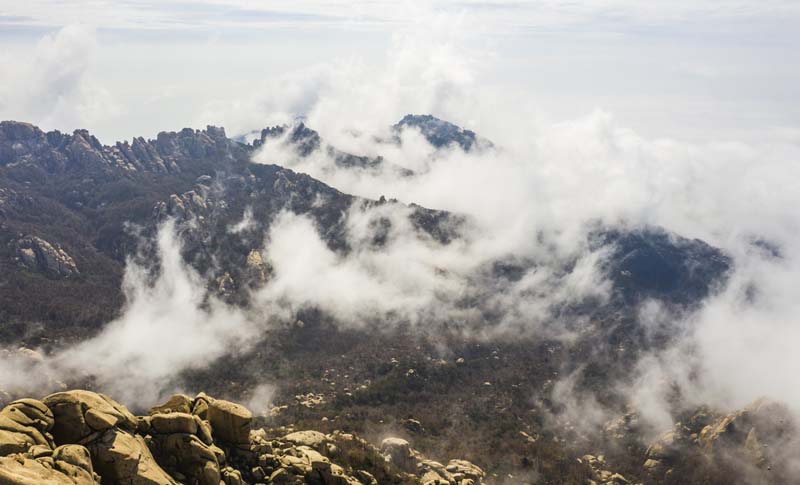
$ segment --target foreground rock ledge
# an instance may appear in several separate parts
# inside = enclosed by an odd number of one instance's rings
[[[312,430],[296,431],[283,435],[272,430],[252,428],[252,413],[241,405],[200,394],[195,397],[176,395],[150,410],[147,416],[135,416],[123,405],[104,395],[84,390],[74,390],[50,395],[41,400],[25,399],[14,401],[0,411],[0,485],[179,485],[301,484],[336,485],[417,484],[436,485],[474,485],[483,483],[484,473],[478,466],[463,460],[453,460],[444,464],[428,459],[400,438],[386,438],[378,448],[354,435],[336,431],[328,435]]]

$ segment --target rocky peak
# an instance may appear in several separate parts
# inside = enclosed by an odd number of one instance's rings
[[[13,121],[2,121],[0,124],[0,140],[5,141],[24,141],[32,139],[44,137],[44,134],[39,128],[32,124],[23,122]]]
[[[396,134],[409,127],[419,129],[421,133],[431,145],[437,148],[443,148],[455,144],[465,151],[469,151],[482,146],[491,146],[491,143],[486,140],[479,139],[473,131],[464,129],[452,123],[442,120],[431,115],[417,115],[407,114],[397,124],[392,127]]]
[[[135,171],[166,172],[180,172],[184,166],[198,160],[215,159],[219,161],[227,161],[246,158],[248,148],[227,138],[223,127],[207,126],[205,130],[186,128],[177,132],[160,132],[153,141],[140,137],[135,138],[130,142],[118,142],[112,146],[105,146],[86,129],[75,130],[72,135],[65,135],[58,131],[44,132],[34,125],[12,121],[0,122],[0,165],[36,164],[51,173],[87,170],[99,170],[103,173],[116,172],[123,173]]]
[[[286,135],[285,143],[294,146],[299,156],[304,157],[310,154],[321,147],[322,141],[318,133],[314,130],[309,128],[301,121],[293,125],[282,125],[265,128],[261,132],[259,139],[254,140],[253,146],[258,147],[264,144],[268,141],[280,138]]]

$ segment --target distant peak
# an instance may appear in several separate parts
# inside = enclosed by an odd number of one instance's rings
[[[398,132],[407,127],[413,127],[419,129],[421,133],[431,145],[437,148],[443,148],[455,144],[461,147],[465,152],[481,146],[492,147],[491,141],[481,139],[471,130],[464,129],[457,125],[428,114],[421,115],[407,114],[397,124],[393,126],[394,131]]]
[[[14,141],[35,138],[44,134],[37,126],[30,123],[10,120],[0,122],[0,137]]]

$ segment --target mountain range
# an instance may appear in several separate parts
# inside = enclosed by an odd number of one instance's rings
[[[188,398],[187,410],[170,409],[162,423],[158,410],[138,419],[111,398],[79,394],[12,403],[2,412],[42,413],[56,440],[45,440],[49,454],[32,451],[22,467],[40,467],[43,455],[82,469],[86,482],[52,477],[53,483],[150,483],[246,483],[583,483],[722,483],[737,471],[728,461],[751,461],[754,475],[783,476],[782,453],[765,445],[785,446],[783,434],[771,432],[777,420],[786,419],[779,404],[759,403],[739,412],[675,405],[681,423],[658,438],[637,425],[637,415],[615,388],[641,356],[679,336],[680,331],[667,329],[656,335],[640,322],[640,306],[653,301],[679,316],[688,314],[726,285],[734,260],[718,248],[659,227],[589,221],[580,246],[595,256],[605,285],[602,294],[563,299],[525,293],[519,298],[545,302],[542,319],[561,322],[570,338],[542,331],[534,336],[504,333],[504,322],[527,319],[497,297],[515,293],[531,275],[546,275],[544,291],[556,293],[580,276],[583,253],[548,258],[506,254],[458,276],[459,292],[442,296],[435,307],[459,309],[458,319],[432,312],[422,315],[423,326],[406,316],[376,311],[367,322],[352,326],[321,306],[292,304],[291,315],[264,327],[246,349],[175,371],[163,389],[201,390],[233,400],[248,400],[266,375],[275,388],[271,413],[260,417],[267,431],[251,431],[246,443],[252,453],[226,469],[221,456],[239,456],[230,449],[215,458],[211,482],[201,481],[197,469],[166,451],[171,436],[150,427],[182,428],[181,419],[198,423],[191,433],[212,449],[228,418],[195,412],[198,402],[216,402],[206,397]],[[301,158],[321,155],[332,163],[330,170],[389,171],[397,177],[412,178],[419,174],[380,157],[352,154],[334,147],[303,123],[265,128],[248,136],[229,138],[223,128],[189,129],[104,146],[86,130],[46,132],[26,122],[0,122],[0,338],[12,354],[24,350],[36,360],[97,335],[131,309],[126,272],[133,266],[145,268],[153,282],[166,264],[158,242],[168,226],[180,244],[180,260],[203,285],[203,306],[213,300],[266,321],[263,291],[282,276],[269,251],[270,235],[286,213],[309,221],[338,265],[366,250],[379,255],[396,229],[429,248],[459,247],[474,238],[472,216],[383,197],[376,200],[345,193],[310,176],[276,164],[254,162],[254,155],[270,144],[279,144]],[[96,440],[68,439],[58,430],[71,408],[52,402],[78,402],[91,429],[88,411],[97,408],[114,419],[99,430],[145,446],[172,478],[120,478],[118,469],[97,462],[109,451]],[[436,150],[487,151],[501,149],[473,132],[429,115],[406,115],[376,144],[401,145],[403,130],[414,130]],[[617,417],[602,424],[600,436],[584,433],[565,418],[552,383],[563,375],[574,375],[575,394],[590,393]],[[64,377],[57,385],[104,392],[104,382],[89,373]],[[347,452],[353,431],[373,440],[391,435],[398,441]],[[295,430],[320,430],[311,446],[289,438]],[[352,238],[351,227],[361,217],[367,218],[365,241]],[[20,389],[0,389],[4,404],[26,395]],[[88,471],[81,451],[63,447],[86,444],[91,455]],[[288,455],[308,462],[310,468],[292,471]],[[424,456],[460,459],[438,467]],[[443,266],[434,273],[448,281],[453,270]],[[200,436],[207,419],[215,439]],[[0,478],[13,466],[0,457]],[[370,461],[371,456],[387,461],[390,471]],[[541,233],[540,246],[547,247],[552,235]],[[334,460],[341,460],[341,473],[330,473]]]

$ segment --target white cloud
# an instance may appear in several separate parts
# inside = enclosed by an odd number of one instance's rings
[[[33,17],[37,25],[54,25],[83,19],[106,29],[214,31],[215,40],[238,32],[235,27],[302,26],[312,51],[337,38],[334,30],[316,30],[337,25],[351,32],[377,25],[393,33],[385,54],[368,58],[363,45],[347,45],[322,63],[308,66],[306,51],[257,36],[254,42],[153,49],[151,44],[134,43],[131,51],[158,61],[144,70],[179,82],[170,82],[168,93],[186,94],[186,105],[203,107],[195,119],[208,123],[226,123],[230,134],[293,120],[299,114],[341,150],[384,156],[387,162],[417,170],[419,177],[399,179],[393,174],[335,170],[323,153],[301,161],[279,147],[268,146],[259,160],[285,164],[324,180],[341,190],[375,198],[383,195],[472,216],[468,242],[444,247],[414,236],[397,207],[350,214],[349,235],[357,244],[352,255],[342,256],[327,249],[309,219],[284,214],[274,225],[266,255],[274,263],[277,278],[258,295],[264,303],[290,311],[301,305],[321,305],[343,320],[363,322],[378,313],[419,321],[440,308],[446,316],[471,319],[470,313],[447,313],[481,263],[509,255],[560,262],[584,254],[582,235],[586,221],[659,224],[686,236],[699,237],[734,254],[738,270],[729,288],[689,322],[696,328],[680,346],[643,361],[640,384],[673,377],[706,399],[737,405],[760,394],[800,402],[789,383],[800,365],[791,345],[798,335],[793,290],[800,280],[797,207],[800,205],[798,132],[793,100],[799,72],[784,58],[795,51],[798,4],[792,1],[414,2],[348,2],[355,14],[342,15],[344,2],[276,2],[270,6],[285,14],[270,17],[258,3],[230,2],[190,10],[182,1],[146,7],[136,2],[89,10],[86,3],[18,2],[6,7],[7,14]],[[16,73],[0,81],[0,108],[5,116],[63,128],[99,123],[117,112],[108,92],[99,87],[93,67],[95,50],[102,50],[90,28],[70,26],[44,37],[25,57],[8,57],[3,72]],[[135,266],[129,270],[129,279],[139,282],[130,308],[134,309],[81,349],[107,356],[111,371],[149,356],[141,351],[155,331],[197,332],[196,342],[208,346],[208,355],[188,343],[174,357],[155,357],[141,366],[144,382],[163,378],[167,366],[181,368],[225,350],[211,324],[222,314],[197,309],[203,299],[186,268],[175,266],[159,284],[160,293],[142,286]],[[416,132],[403,133],[403,145],[395,148],[372,140],[404,114],[429,112],[459,123],[490,138],[502,149],[467,155],[457,150],[435,153]],[[553,285],[552,267],[529,273],[505,295],[494,295],[496,305],[517,304],[520,315],[544,316],[548,298],[565,299],[604,288],[592,270],[599,255],[587,256],[567,284]],[[689,125],[702,142],[649,137],[651,117],[665,112],[673,125]],[[394,231],[385,250],[372,250],[363,238],[370,218],[383,215],[393,221]],[[214,85],[203,82],[225,56],[243,57],[253,69]],[[594,105],[636,106],[645,127],[630,127]],[[785,258],[778,262],[764,262],[748,243],[755,235],[780,245]],[[553,124],[541,109],[550,97],[557,108],[574,102],[580,115]],[[660,421],[664,416],[644,384],[635,398]],[[97,71],[111,71],[123,58],[119,44],[108,46],[107,60]],[[143,118],[149,130],[162,115],[173,116],[174,105],[148,113]],[[152,308],[159,308],[177,320],[175,326],[153,327],[152,322],[166,323]],[[229,330],[235,339],[248,327],[238,315]],[[265,67],[284,55],[276,70],[288,72],[262,78]],[[161,87],[156,81],[141,80],[150,92],[147,99],[156,99]],[[741,297],[751,284],[762,296],[753,303]],[[132,351],[118,352],[112,336],[130,342]],[[697,366],[704,370],[698,386],[686,378]],[[83,369],[82,352],[63,355]],[[539,232],[547,232],[554,247],[542,247]],[[652,324],[665,325],[664,316],[650,313]],[[183,315],[196,317],[196,323],[184,327]],[[519,330],[519,318],[507,323],[509,330]],[[733,118],[734,132],[720,125]],[[361,36],[346,39],[354,44],[366,43]],[[130,78],[117,85],[131,88]]]
[[[71,382],[82,379],[92,379],[102,389],[128,405],[147,407],[171,392],[179,390],[171,380],[187,369],[204,369],[222,356],[247,349],[254,341],[259,327],[240,310],[230,307],[206,294],[205,283],[200,276],[183,262],[180,245],[172,222],[166,222],[158,232],[159,273],[153,282],[147,269],[130,260],[127,264],[123,286],[127,302],[120,317],[108,323],[97,335],[32,362],[23,355],[14,354],[0,363],[4,368],[25,369],[25,380],[20,372],[3,373],[0,383],[0,389],[13,392],[43,394],[57,390],[58,382]]]
[[[434,261],[441,274],[470,275],[482,263],[508,255],[540,261],[562,261],[584,253],[586,223],[595,219],[611,224],[658,224],[685,236],[700,238],[723,249],[734,257],[736,269],[728,289],[684,322],[654,306],[644,307],[641,317],[652,333],[671,328],[680,336],[675,346],[643,358],[634,380],[619,388],[658,430],[670,424],[665,399],[670,384],[678,381],[693,402],[735,408],[766,394],[800,409],[800,398],[787,383],[800,364],[790,345],[800,326],[795,318],[798,309],[791,291],[800,281],[797,239],[800,221],[794,208],[800,204],[800,192],[793,181],[800,180],[800,147],[788,129],[757,142],[687,142],[671,139],[651,139],[623,126],[610,114],[598,110],[573,121],[548,124],[535,119],[527,124],[519,111],[497,109],[489,114],[477,105],[478,132],[488,122],[499,150],[465,153],[457,149],[437,152],[413,131],[404,132],[399,146],[376,143],[370,133],[351,134],[380,119],[352,108],[350,90],[333,88],[310,109],[309,124],[337,145],[359,154],[383,155],[387,162],[418,170],[418,176],[402,178],[392,171],[339,170],[323,151],[302,159],[278,142],[265,147],[256,160],[282,163],[320,179],[345,192],[376,198],[382,195],[471,216],[474,224],[464,245],[416,252],[399,243],[376,255],[361,253],[340,260],[327,250],[308,223],[291,241],[313,241],[322,254],[301,252],[308,278],[322,274],[323,288],[301,287],[302,277],[295,281],[296,294],[285,285],[284,302],[306,291],[304,300],[331,310],[346,322],[364,317],[351,309],[388,311],[394,303],[403,308],[421,308],[408,301],[400,281],[424,295],[449,294],[436,284],[436,272],[415,274],[415,265]],[[529,273],[517,284],[494,297],[494,302],[510,310],[502,329],[544,335],[548,304],[604,288],[595,270],[600,255],[588,255],[570,281],[552,280],[551,267]],[[363,78],[356,89],[367,98],[386,92],[385,77]],[[779,246],[785,258],[770,262],[751,244],[756,236]],[[288,250],[275,257],[279,284],[297,263]],[[754,302],[743,298],[751,285],[762,296]],[[542,244],[538,236],[543,231],[552,247]],[[356,289],[353,294],[341,294],[341,287]],[[468,88],[458,95],[467,98],[474,92]],[[375,277],[384,267],[389,278]],[[420,92],[431,92],[419,83]],[[460,279],[444,278],[448,284]]]
[[[92,29],[81,25],[69,25],[52,34],[45,35],[37,44],[30,59],[11,58],[4,60],[4,72],[8,73],[0,83],[0,107],[4,118],[26,121],[32,120],[46,128],[59,128],[67,131],[101,122],[118,114],[120,109],[109,92],[99,85],[90,74],[96,48],[95,34]]]

